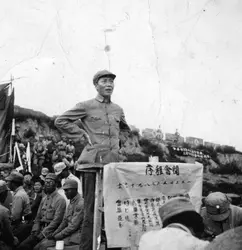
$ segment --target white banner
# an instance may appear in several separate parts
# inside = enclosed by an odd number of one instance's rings
[[[142,234],[148,231],[161,228],[161,223],[158,211],[159,208],[166,200],[178,195],[185,195],[190,198],[196,209],[199,213],[201,204],[202,193],[203,165],[198,163],[194,164],[176,163],[157,163],[153,162],[145,163],[113,163],[109,164],[104,167],[104,178],[103,183],[105,222],[105,228],[107,237],[108,247],[131,247],[132,250],[138,247],[139,240]]]

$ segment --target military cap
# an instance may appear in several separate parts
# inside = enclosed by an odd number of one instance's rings
[[[94,85],[97,83],[100,78],[107,76],[111,77],[113,80],[116,78],[116,75],[112,73],[107,70],[103,70],[99,71],[94,75],[93,80]]]
[[[165,221],[175,216],[184,212],[196,212],[194,207],[193,205],[188,198],[182,197],[175,197],[166,202],[163,206],[160,207],[159,212],[160,217],[163,224],[164,224]]]
[[[48,176],[45,177],[45,180],[50,179],[56,181],[57,181],[57,177],[54,173],[50,173],[46,175]]]
[[[49,169],[47,168],[42,168],[41,175],[45,176],[49,173]]]
[[[226,194],[219,192],[215,192],[211,193],[206,197],[204,201],[208,217],[215,221],[222,221],[228,218],[230,214],[230,201]]]
[[[0,194],[7,190],[9,190],[5,181],[1,180],[0,181]]]
[[[6,177],[7,182],[8,181],[12,181],[18,183],[23,183],[23,180],[24,178],[22,174],[16,171],[13,172],[12,171],[8,177]]]
[[[78,188],[78,184],[76,180],[71,179],[67,179],[64,184],[63,187],[63,189],[72,189],[70,188],[77,189]]]
[[[65,163],[64,162],[60,162],[54,165],[54,171],[56,175],[58,175],[67,167]]]

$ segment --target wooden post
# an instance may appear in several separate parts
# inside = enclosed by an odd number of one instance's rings
[[[101,171],[103,170],[99,169],[96,171],[96,175],[95,192],[95,196],[94,213],[93,232],[93,250],[97,250],[97,245],[98,247],[97,240],[100,235],[101,231],[101,217],[100,206],[102,199],[102,190]]]

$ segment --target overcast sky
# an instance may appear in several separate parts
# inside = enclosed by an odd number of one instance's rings
[[[8,80],[13,74],[16,93],[16,105],[44,112],[48,115],[57,115],[72,107],[78,102],[92,98],[96,95],[92,82],[93,75],[100,69],[111,69],[117,76],[113,100],[124,108],[128,122],[140,128],[158,128],[159,124],[164,132],[175,132],[176,127],[183,136],[196,136],[212,142],[233,145],[242,151],[242,142],[240,133],[242,125],[242,1],[238,0],[131,0],[7,0],[0,0],[0,81]]]

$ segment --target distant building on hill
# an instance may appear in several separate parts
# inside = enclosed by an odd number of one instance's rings
[[[210,142],[205,141],[204,144],[204,146],[209,147],[211,147],[215,149],[221,145],[219,144],[218,144]]]
[[[153,129],[147,128],[143,130],[142,131],[142,137],[146,138],[144,139],[155,140],[159,141],[163,140],[163,134],[161,130],[162,129]]]
[[[186,143],[191,144],[189,145],[194,146],[203,145],[203,139],[194,137],[186,137]]]
[[[184,143],[184,137],[181,136],[177,134],[167,133],[165,133],[165,142],[168,143],[177,144],[175,143],[180,144]]]

